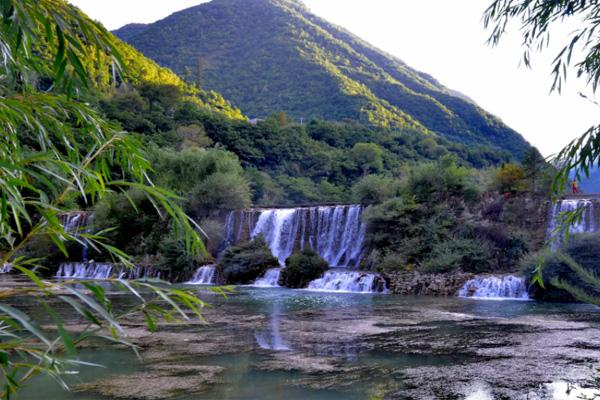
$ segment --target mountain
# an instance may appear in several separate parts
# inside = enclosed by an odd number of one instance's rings
[[[146,25],[126,25],[114,33],[160,64],[168,67],[189,80],[194,80],[200,63],[202,87],[221,93],[236,104],[246,115],[262,117],[281,111],[296,119],[354,120],[381,127],[413,128],[423,132],[433,132],[466,144],[490,145],[507,151],[519,159],[529,145],[519,134],[465,96],[442,85],[431,76],[413,69],[397,58],[376,48],[342,28],[333,25],[311,13],[303,4],[295,0],[214,0],[176,13],[160,21]]]
[[[182,95],[202,108],[236,120],[242,120],[246,119],[240,111],[218,93],[214,91],[198,89],[192,85],[186,82],[170,69],[164,66],[159,65],[129,44],[107,32],[110,36],[114,47],[119,53],[122,65],[123,74],[117,76],[113,67],[113,58],[105,53],[97,51],[93,46],[85,46],[81,61],[94,84],[92,94],[100,98],[115,94],[115,76],[119,87],[121,83],[125,83],[124,88],[116,90],[126,90],[131,86],[139,88],[145,85],[166,86],[173,86],[178,88]],[[132,24],[129,29],[132,34],[136,32],[136,24]],[[88,18],[84,13],[78,10],[84,18]],[[51,60],[48,60],[48,69],[51,65]],[[139,29],[145,27],[140,24]]]

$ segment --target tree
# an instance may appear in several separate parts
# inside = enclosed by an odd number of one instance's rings
[[[494,178],[494,182],[497,188],[501,192],[514,192],[526,190],[526,178],[527,176],[525,170],[521,166],[511,163],[503,166],[498,170]]]
[[[490,45],[497,45],[506,32],[511,21],[519,20],[524,49],[523,58],[525,65],[530,66],[532,51],[545,49],[549,41],[551,28],[567,20],[578,20],[578,29],[571,32],[564,45],[555,57],[553,63],[553,79],[551,90],[560,92],[570,70],[574,66],[577,77],[584,77],[594,93],[600,81],[600,38],[597,34],[600,24],[600,4],[596,1],[566,0],[559,1],[549,0],[495,0],[486,10],[484,16],[484,25],[492,31],[489,41]],[[598,165],[600,157],[600,125],[591,126],[580,138],[574,140],[558,153],[554,163],[560,167],[551,186],[557,195],[564,189],[572,173],[579,179],[584,175],[589,177],[589,169]],[[582,58],[576,59],[579,53],[583,54]]]
[[[364,176],[371,172],[377,172],[383,169],[383,149],[375,143],[356,143],[351,151],[352,157],[357,166],[361,168]]]
[[[91,336],[128,344],[123,338],[124,331],[116,316],[139,312],[147,318],[149,330],[154,330],[159,316],[189,318],[184,309],[199,315],[203,302],[190,292],[154,286],[148,283],[115,281],[118,288],[133,293],[138,305],[130,310],[114,310],[102,286],[82,282],[85,291],[75,288],[71,282],[50,282],[42,280],[35,272],[41,261],[27,256],[26,248],[39,238],[50,240],[66,257],[69,243],[86,244],[91,250],[108,252],[116,262],[131,266],[131,258],[119,249],[106,244],[104,232],[68,231],[61,222],[61,214],[75,209],[77,204],[91,205],[113,192],[125,193],[132,188],[143,192],[161,215],[169,216],[171,227],[190,255],[204,253],[197,226],[184,213],[173,194],[151,184],[147,177],[150,167],[141,144],[130,135],[115,129],[83,101],[90,96],[93,83],[84,66],[90,58],[104,53],[112,59],[113,70],[120,70],[121,58],[115,47],[114,38],[102,27],[62,0],[3,0],[0,13],[0,187],[0,265],[10,265],[32,281],[33,286],[4,290],[0,297],[0,340],[1,398],[10,399],[31,378],[41,373],[47,374],[65,386],[61,375],[81,364],[75,354],[76,346]],[[5,300],[16,295],[29,295],[54,322],[54,330],[41,327],[18,306],[5,304]],[[62,323],[50,300],[63,302],[84,318],[90,326],[81,332],[70,332]],[[141,289],[157,295],[145,297],[136,294]],[[160,306],[157,299],[163,299],[169,307]]]
[[[522,161],[522,165],[526,176],[530,183],[530,190],[536,193],[539,180],[543,174],[546,167],[546,162],[543,157],[535,147],[530,147],[525,153]]]

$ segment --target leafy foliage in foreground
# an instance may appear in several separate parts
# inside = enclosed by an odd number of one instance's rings
[[[429,75],[414,70],[401,61],[375,48],[354,35],[315,16],[299,1],[277,0],[216,0],[174,14],[158,22],[145,26],[125,27],[115,32],[147,56],[203,87],[218,91],[241,107],[245,114],[262,118],[282,110],[294,119],[354,120],[364,124],[387,128],[416,130],[422,133],[433,132],[452,140],[471,145],[487,145],[507,152],[519,160],[529,145],[518,133],[462,95],[445,88]],[[200,78],[195,72],[200,64],[202,71]]]
[[[117,317],[140,311],[146,318],[150,330],[155,330],[158,318],[188,320],[190,312],[200,317],[204,303],[191,293],[169,287],[163,288],[141,282],[132,283],[116,281],[117,286],[134,296],[137,302],[132,310],[115,310],[103,287],[83,282],[84,289],[77,289],[73,282],[48,282],[40,279],[36,271],[42,260],[27,257],[26,249],[37,240],[50,241],[67,257],[69,244],[77,243],[110,255],[112,259],[126,265],[131,265],[131,258],[120,249],[109,244],[104,237],[111,229],[99,231],[69,231],[61,221],[61,214],[97,203],[111,193],[127,194],[132,189],[143,194],[184,244],[185,253],[192,255],[205,253],[197,227],[181,208],[177,196],[151,183],[148,178],[150,167],[140,142],[105,120],[83,100],[94,96],[88,89],[93,85],[85,65],[92,52],[113,61],[114,71],[119,70],[123,59],[116,48],[115,39],[101,27],[61,0],[6,0],[1,2],[0,39],[0,265],[9,265],[31,280],[32,287],[1,290],[0,295],[0,370],[0,397],[11,399],[29,379],[39,374],[47,374],[65,386],[62,376],[65,372],[83,364],[74,353],[80,341],[95,337],[130,346]],[[55,329],[49,330],[41,327],[14,302],[14,297],[27,295],[51,317]],[[89,326],[76,332],[64,325],[54,308],[55,301],[60,301],[82,316]]]
[[[599,270],[597,261],[600,248],[600,233],[582,234],[573,235],[569,241],[557,251],[552,252],[548,251],[534,254],[523,261],[522,265],[523,271],[532,281],[536,271],[541,263],[543,273],[543,289],[537,282],[533,284],[536,296],[543,300],[565,301],[574,299],[596,305],[600,305],[600,285]]]

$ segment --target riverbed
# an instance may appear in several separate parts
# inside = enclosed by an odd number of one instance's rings
[[[594,377],[592,366],[598,366],[600,358],[600,308],[581,304],[554,304],[529,301],[491,301],[457,298],[416,297],[372,294],[331,293],[289,289],[240,287],[227,299],[207,292],[201,287],[194,287],[212,306],[205,311],[206,323],[196,321],[189,325],[161,324],[157,333],[149,334],[143,327],[143,321],[130,320],[125,324],[131,340],[140,346],[141,361],[131,351],[95,343],[81,350],[81,359],[102,364],[107,368],[88,368],[68,379],[73,391],[68,393],[46,378],[37,379],[21,395],[23,400],[190,399],[317,399],[337,400],[380,399],[576,399],[583,389],[589,388]]]

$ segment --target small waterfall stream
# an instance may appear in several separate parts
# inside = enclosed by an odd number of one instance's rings
[[[548,240],[552,240],[551,248],[556,251],[562,244],[562,233],[555,233],[559,226],[561,213],[583,209],[581,216],[581,220],[577,222],[570,227],[571,234],[586,233],[593,233],[598,231],[600,224],[600,212],[596,209],[600,207],[600,201],[592,199],[580,198],[582,199],[566,199],[558,201],[552,208],[547,233]]]
[[[89,233],[90,231],[89,225],[91,224],[92,214],[84,211],[73,212],[61,214],[60,219],[65,231],[79,239],[81,242],[82,252],[81,259],[84,261],[88,261],[88,244],[80,235],[83,233]]]
[[[191,280],[186,284],[197,285],[211,285],[216,283],[215,275],[216,271],[216,265],[207,265],[198,268],[194,274]]]
[[[264,276],[260,278],[255,281],[254,286],[263,287],[278,287],[278,284],[282,268],[276,268],[272,269],[268,269]]]
[[[498,276],[478,277],[467,281],[459,291],[458,297],[481,299],[498,300],[528,300],[529,298],[527,287],[524,278],[510,275],[508,276]]]
[[[326,272],[322,278],[310,282],[308,289],[317,291],[336,292],[369,293],[385,293],[387,290],[383,279],[372,273],[367,273],[359,271],[347,271],[331,270]]]

